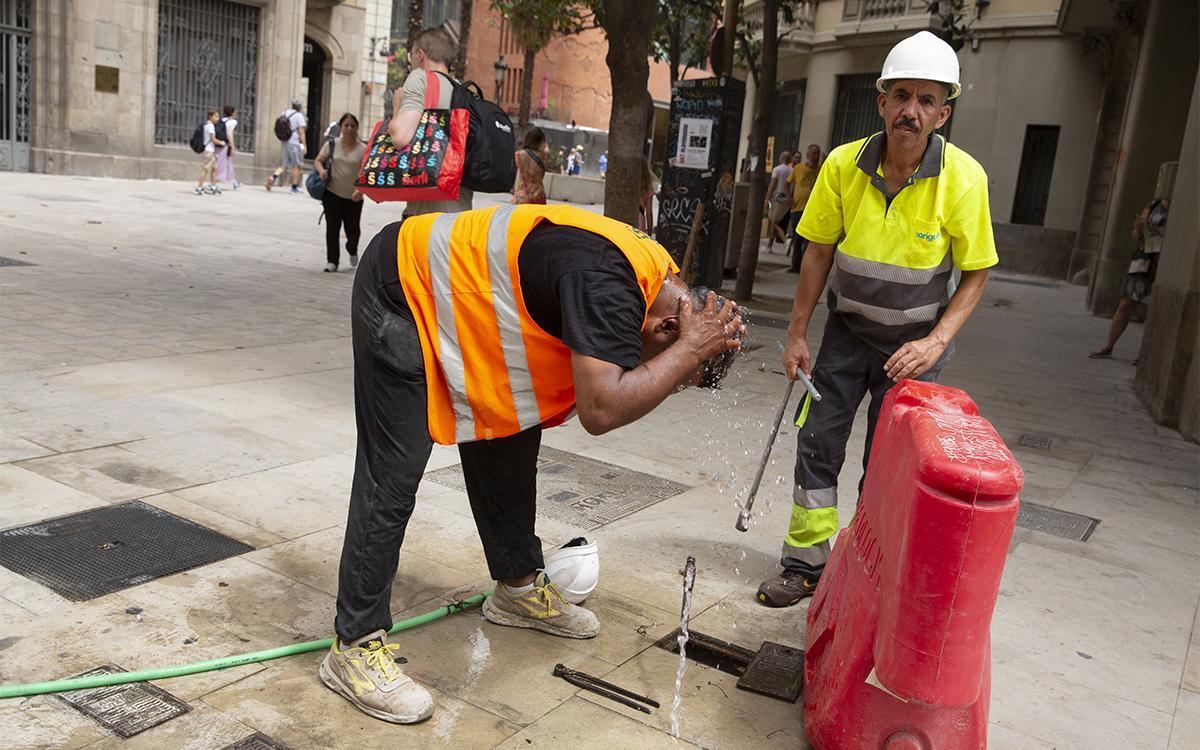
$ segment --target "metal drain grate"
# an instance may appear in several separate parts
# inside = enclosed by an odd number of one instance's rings
[[[113,732],[126,739],[188,712],[190,708],[186,703],[163,690],[147,683],[136,683],[69,692],[60,695],[59,699]],[[83,677],[121,673],[127,671],[111,663],[77,675]]]
[[[688,486],[623,467],[542,446],[538,463],[538,496],[537,511],[539,516],[576,526],[586,530],[592,530],[686,491]],[[428,479],[454,489],[466,491],[460,464],[425,474]]]
[[[1098,519],[1029,502],[1021,501],[1016,524],[1021,527],[1085,543],[1101,521]]]
[[[805,652],[800,649],[773,642],[765,642],[747,667],[745,673],[737,683],[738,688],[766,695],[794,703],[800,696],[803,685]]]
[[[223,750],[288,750],[288,746],[261,733],[257,732],[241,740],[222,749]]]
[[[1018,445],[1044,451],[1049,450],[1053,442],[1051,438],[1037,433],[1019,433],[1018,438]]]
[[[30,262],[4,257],[0,257],[0,267],[36,266],[36,264]]]
[[[0,531],[0,565],[47,587],[73,601],[83,601],[250,551],[254,548],[210,529],[139,501],[133,501],[82,512],[25,526]]]

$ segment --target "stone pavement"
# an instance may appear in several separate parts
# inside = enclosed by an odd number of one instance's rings
[[[0,677],[6,682],[58,679],[110,662],[130,670],[195,661],[330,636],[338,559],[355,443],[348,318],[351,273],[323,274],[323,235],[314,201],[254,187],[217,197],[194,197],[184,184],[8,174],[0,181],[0,256],[33,264],[0,271],[0,530],[136,498],[252,545],[254,551],[76,604],[6,569],[0,569]],[[494,626],[470,611],[398,636],[409,672],[432,691],[439,706],[432,720],[414,727],[394,727],[363,716],[319,684],[316,653],[156,683],[191,706],[187,713],[124,741],[52,696],[0,702],[4,744],[14,747],[221,749],[257,732],[293,748],[452,747],[804,747],[800,707],[737,690],[731,676],[691,662],[685,674],[679,742],[669,738],[669,710],[640,715],[550,676],[558,661],[670,703],[677,657],[652,646],[678,624],[681,567],[689,554],[698,559],[693,628],[754,649],[765,639],[803,646],[805,607],[767,611],[752,600],[758,581],[774,570],[787,516],[795,429],[786,425],[776,446],[750,533],[735,532],[736,497],[747,490],[783,380],[778,370],[779,316],[796,278],[765,262],[758,289],[765,296],[749,350],[719,395],[685,391],[636,424],[596,439],[574,424],[546,432],[547,446],[685,484],[685,491],[590,532],[603,551],[601,584],[590,601],[605,626],[598,639],[576,643]],[[1140,329],[1132,326],[1111,362],[1086,359],[1108,323],[1084,314],[1082,289],[997,277],[963,336],[943,382],[968,389],[1011,446],[1027,473],[1025,500],[1101,519],[1086,543],[1019,528],[1013,541],[994,622],[991,745],[997,748],[1192,748],[1200,734],[1200,576],[1197,447],[1149,420],[1130,388]],[[394,591],[393,611],[403,618],[490,586],[465,495],[429,480],[422,487]],[[864,428],[859,419],[842,479],[842,525],[851,519]],[[579,528],[543,517],[538,531],[549,546],[575,536]],[[400,214],[397,206],[367,206],[366,236]],[[456,452],[438,448],[429,471],[457,464]]]

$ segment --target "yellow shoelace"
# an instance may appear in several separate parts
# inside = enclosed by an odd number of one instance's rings
[[[548,582],[543,586],[535,586],[533,592],[538,603],[545,606],[546,613],[546,617],[550,617],[555,613],[562,613],[568,604],[564,598],[553,583]],[[561,605],[556,607],[556,604]]]
[[[385,680],[389,682],[401,675],[395,661],[393,654],[399,650],[399,644],[387,643],[377,648],[367,649],[366,664],[380,672]]]

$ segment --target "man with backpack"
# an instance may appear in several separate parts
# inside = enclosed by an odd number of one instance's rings
[[[215,182],[215,152],[217,147],[224,147],[227,142],[217,137],[215,125],[220,119],[219,113],[213,109],[208,109],[206,120],[193,134],[190,144],[194,151],[201,154],[202,161],[198,184],[194,191],[195,195],[212,194],[220,194],[220,189]],[[206,178],[209,182],[207,189],[205,185]]]
[[[430,76],[438,75],[442,77],[436,109],[451,109],[454,86],[448,67],[457,55],[456,46],[447,32],[440,28],[428,28],[416,36],[410,56],[412,70],[401,88],[393,93],[393,115],[388,127],[389,136],[396,148],[402,149],[412,141],[425,106],[426,85]],[[402,215],[409,216],[430,213],[454,213],[472,209],[473,191],[463,186],[456,201],[441,201],[433,200],[407,203]],[[513,159],[511,153],[504,158]]]
[[[276,136],[281,142],[281,164],[266,181],[266,189],[270,191],[279,177],[290,168],[291,172],[291,194],[300,194],[301,171],[306,147],[307,120],[302,110],[304,101],[296,97],[291,103],[291,107],[283,112],[275,121],[274,130]]]

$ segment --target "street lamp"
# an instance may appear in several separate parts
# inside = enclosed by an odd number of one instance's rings
[[[501,89],[508,67],[505,61],[503,53],[494,64],[494,71],[496,87],[495,101],[499,105],[501,97]]]

